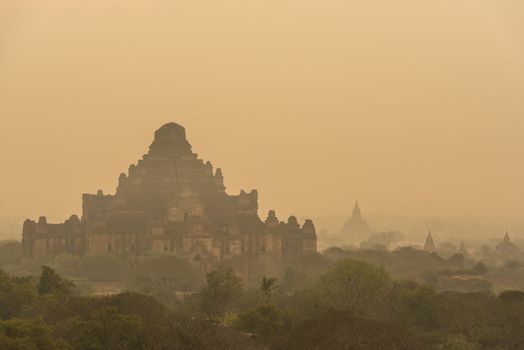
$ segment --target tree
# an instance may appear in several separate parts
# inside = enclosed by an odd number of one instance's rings
[[[160,255],[162,256],[149,257],[142,260],[130,270],[125,279],[127,287],[132,290],[143,292],[153,296],[164,303],[169,304],[173,304],[177,301],[176,294],[177,291],[190,292],[197,290],[203,283],[203,277],[198,268],[183,258],[170,254]]]
[[[121,349],[140,349],[142,334],[142,325],[140,319],[135,316],[120,314],[116,307],[106,306],[93,311],[87,320],[77,320],[72,326],[70,337],[70,342],[75,349],[90,350]]]
[[[36,292],[32,283],[25,283],[31,281],[23,279],[18,280],[9,276],[8,274],[1,270],[0,271],[0,319],[5,319],[13,317],[20,317],[25,308],[26,308],[33,304],[37,297]]]
[[[291,328],[291,318],[289,314],[273,305],[266,304],[240,314],[236,323],[237,328],[243,331],[252,333],[266,344],[270,343],[271,339],[278,334],[287,331]]]
[[[391,287],[391,281],[384,268],[375,266],[363,261],[357,261],[348,259],[340,261],[336,264],[334,269],[321,276],[314,288],[318,303],[320,305],[327,309],[342,310],[353,312],[370,313],[377,311],[384,302],[390,291]]]
[[[524,349],[524,317],[524,293],[519,291],[507,291],[500,294],[496,301],[494,306],[488,316],[489,318],[488,324],[479,342],[486,348],[497,348],[497,345],[500,349],[517,350]]]
[[[230,350],[246,350],[263,349],[258,344],[254,342],[253,338],[246,334],[242,334],[232,327],[224,327],[213,322],[193,317],[178,320],[175,325],[175,339],[174,346],[168,347],[164,347],[161,349],[182,349],[215,350],[225,349]]]
[[[437,320],[437,304],[435,298],[436,294],[432,287],[424,285],[419,285],[413,282],[406,282],[404,283],[396,283],[394,287],[394,300],[393,304],[396,318],[403,322],[408,326],[412,326],[430,330],[435,328]]]
[[[13,319],[0,322],[0,349],[11,350],[64,350],[69,349],[66,342],[61,338],[55,336],[51,328],[40,319],[31,319],[27,320],[17,319]]]
[[[359,318],[350,312],[333,310],[319,313],[313,317],[302,320],[294,327],[290,331],[282,333],[281,337],[275,339],[273,349],[280,350],[337,350],[341,349],[354,350],[422,350],[427,348],[416,342],[408,332],[397,324],[382,322],[371,319]]]
[[[237,276],[232,268],[228,268],[224,266],[220,266],[218,269],[207,274],[207,285],[203,287],[200,293],[202,310],[210,317],[214,318],[224,316],[226,310],[232,300],[242,292],[242,284],[241,279]]]
[[[485,325],[492,312],[495,299],[491,293],[480,292],[472,293],[444,292],[436,295],[435,299],[437,303],[438,319],[439,325],[447,332],[451,334],[459,334],[469,341],[475,338],[477,331]]]
[[[63,297],[71,294],[75,285],[69,281],[64,279],[52,269],[46,266],[42,266],[41,274],[37,288],[39,296],[49,295],[53,295]]]
[[[272,278],[268,278],[264,276],[261,281],[260,284],[260,289],[262,293],[263,302],[266,303],[270,302],[273,292],[276,289],[280,287],[276,284],[277,280],[278,279]]]

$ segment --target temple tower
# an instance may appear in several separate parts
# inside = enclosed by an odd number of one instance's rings
[[[424,250],[430,252],[434,252],[436,251],[436,247],[433,239],[431,229],[428,233],[424,246]]]
[[[496,249],[496,253],[499,258],[505,260],[518,259],[520,256],[520,250],[518,246],[514,243],[511,240],[508,231],[506,231],[505,235],[502,242],[497,245]]]
[[[462,240],[461,245],[459,249],[459,253],[463,255],[464,258],[468,258],[469,257],[469,253],[465,245],[464,240],[463,242]]]
[[[345,223],[342,233],[349,236],[351,240],[356,241],[362,241],[368,239],[373,232],[366,220],[364,220],[358,201],[356,201],[353,209],[351,218]]]

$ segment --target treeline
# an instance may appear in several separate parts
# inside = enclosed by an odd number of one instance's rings
[[[16,277],[0,272],[0,349],[94,349],[340,349],[363,350],[486,349],[515,350],[524,348],[524,292],[509,291],[496,295],[488,292],[468,293],[446,292],[440,293],[430,286],[412,281],[393,280],[384,268],[364,261],[342,259],[305,276],[302,270],[289,270],[286,278],[281,281],[268,277],[261,278],[256,288],[246,288],[232,269],[222,266],[208,274],[196,292],[177,296],[175,281],[164,284],[163,291],[172,297],[164,296],[170,303],[162,303],[153,296],[158,290],[151,293],[127,293],[102,297],[82,296],[77,293],[73,283],[63,278],[49,267],[43,267],[37,277]],[[299,275],[307,281],[299,285],[290,283]],[[163,280],[153,276],[151,280]]]
[[[171,310],[150,296],[136,293],[125,293],[113,296],[99,297],[88,297],[75,294],[73,283],[61,278],[54,270],[44,266],[39,277],[12,277],[0,271],[0,349],[9,350],[41,350],[80,349],[84,350],[135,349],[257,349],[254,340],[230,327],[224,327],[205,318],[187,317]]]
[[[457,253],[453,254],[445,259],[436,253],[431,253],[410,247],[401,247],[394,250],[357,249],[349,250],[334,247],[323,252],[322,256],[331,261],[346,259],[364,260],[377,265],[383,265],[395,279],[413,279],[432,286],[439,291],[482,292],[492,292],[499,293],[509,289],[524,290],[524,262],[516,260],[509,260],[496,264],[488,264],[487,262]]]
[[[310,283],[319,275],[331,268],[337,261],[345,259],[363,260],[379,266],[384,266],[394,279],[406,279],[415,280],[432,286],[438,291],[483,292],[492,292],[499,293],[509,289],[524,290],[524,261],[510,260],[495,265],[460,254],[453,254],[445,258],[436,254],[409,247],[403,247],[392,250],[366,249],[358,249],[350,250],[333,247],[319,254],[303,256],[296,256],[283,262],[283,274],[276,276],[284,289],[302,288]],[[196,292],[206,280],[200,268],[180,257],[169,253],[151,253],[127,259],[111,253],[92,253],[82,256],[63,255],[53,256],[42,256],[23,266],[20,265],[20,242],[0,242],[0,268],[13,275],[37,275],[41,266],[45,265],[51,267],[62,276],[75,281],[77,288],[87,294],[113,292],[127,290],[152,293],[164,303],[169,303],[171,290],[175,289],[180,292]],[[257,285],[263,275],[251,270],[250,277],[245,286],[249,288]]]

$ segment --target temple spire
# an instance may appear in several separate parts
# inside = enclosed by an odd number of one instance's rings
[[[436,247],[433,239],[431,230],[429,230],[428,233],[425,243],[424,248],[425,251],[434,252],[436,249]]]
[[[352,217],[353,219],[358,218],[362,218],[362,216],[358,201],[358,199],[355,203],[355,205],[352,213]]]
[[[510,235],[509,237],[509,233],[507,230],[504,238],[504,242],[511,242]]]
[[[343,233],[350,235],[351,239],[357,242],[360,242],[369,239],[373,232],[370,227],[368,223],[364,220],[359,204],[358,199],[355,204],[353,209],[351,219],[347,220],[342,230]]]
[[[465,243],[466,242],[462,241],[459,249],[459,253],[463,255],[463,257],[467,258],[469,255],[469,253],[465,245]]]

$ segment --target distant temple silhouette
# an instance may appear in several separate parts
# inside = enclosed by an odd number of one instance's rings
[[[187,139],[185,129],[178,124],[169,123],[157,130],[149,151],[137,164],[132,164],[127,173],[120,174],[116,194],[105,194],[100,190],[95,194],[84,194],[82,198],[82,218],[73,215],[62,224],[49,224],[44,216],[37,221],[27,219],[23,226],[23,261],[27,262],[49,255],[70,254],[79,256],[90,253],[109,252],[129,259],[148,251],[173,252],[199,264],[208,271],[223,263],[231,264],[243,277],[255,272],[278,276],[285,258],[306,252],[315,252],[317,239],[315,227],[310,219],[300,226],[295,216],[290,216],[286,223],[279,221],[274,211],[270,211],[266,220],[262,221],[258,214],[258,192],[254,190],[250,192],[241,191],[238,195],[227,195],[222,172],[219,167],[214,171],[211,163],[198,158]]]
[[[464,241],[462,241],[458,252],[463,255],[464,258],[468,258],[470,254],[469,253],[467,249]]]
[[[499,257],[507,260],[519,258],[520,254],[520,250],[518,246],[514,243],[511,241],[508,230],[506,233],[503,239],[503,241],[496,246],[496,252]]]
[[[424,246],[424,250],[430,252],[434,252],[436,251],[436,247],[432,234],[431,229],[428,233]]]
[[[343,228],[342,233],[348,236],[352,241],[358,241],[367,240],[373,232],[368,223],[363,218],[359,204],[357,200],[353,209],[351,219],[347,220]]]

